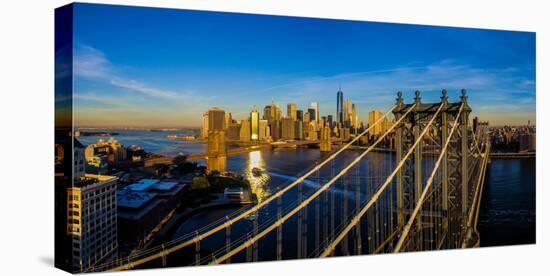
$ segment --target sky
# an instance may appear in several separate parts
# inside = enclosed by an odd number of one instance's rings
[[[422,102],[438,102],[443,88],[448,91],[449,101],[459,101],[460,89],[466,89],[469,103],[475,116],[494,125],[535,123],[535,33],[336,20],[120,6],[84,4],[76,4],[74,12],[74,90],[75,126],[83,127],[196,127],[201,125],[202,114],[212,107],[219,107],[232,113],[234,119],[244,119],[255,104],[260,111],[273,100],[286,112],[287,102],[297,103],[299,109],[307,110],[310,102],[319,102],[321,116],[336,113],[336,93],[340,86],[345,98],[357,104],[359,119],[367,123],[368,111],[375,109],[385,111],[394,105],[397,91],[403,91],[406,103],[413,100],[415,90],[421,90]]]

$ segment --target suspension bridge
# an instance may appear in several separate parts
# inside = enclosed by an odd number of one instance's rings
[[[401,92],[397,93],[396,102],[376,122],[339,149],[326,154],[315,164],[289,184],[281,187],[258,204],[240,209],[202,228],[167,242],[91,268],[86,271],[117,271],[137,268],[211,264],[339,256],[478,247],[480,238],[477,225],[486,169],[489,162],[490,143],[487,124],[481,123],[474,129],[468,125],[471,109],[468,104],[466,91],[462,89],[459,101],[450,102],[444,89],[440,101],[435,103],[423,103],[419,90],[411,103],[405,103]],[[394,118],[392,125],[360,152],[347,150],[391,114]],[[374,149],[391,134],[395,137],[395,153],[377,153]]]

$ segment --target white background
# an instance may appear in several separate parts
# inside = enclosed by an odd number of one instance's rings
[[[490,275],[549,275],[550,243],[548,203],[543,202],[550,195],[546,186],[548,178],[548,148],[544,143],[548,136],[548,93],[543,86],[548,80],[548,45],[550,9],[541,1],[468,1],[397,1],[381,0],[369,2],[340,0],[322,1],[257,0],[253,1],[236,0],[216,1],[186,0],[172,1],[121,0],[93,2],[225,11],[408,23],[532,31],[537,32],[537,184],[537,245],[375,256],[335,258],[320,260],[273,262],[254,264],[125,272],[115,275],[179,275],[183,274],[208,275],[356,275],[467,275],[471,274]],[[0,170],[0,275],[60,275],[67,274],[53,267],[53,152],[54,64],[54,9],[69,2],[52,0],[32,1],[3,0],[0,5]]]

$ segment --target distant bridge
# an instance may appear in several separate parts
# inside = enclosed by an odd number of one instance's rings
[[[227,156],[233,156],[248,153],[253,151],[270,149],[275,148],[296,147],[302,146],[319,144],[319,141],[287,141],[289,142],[284,142],[264,143],[245,147],[233,148],[227,150]],[[156,156],[144,160],[144,167],[151,167],[158,164],[163,164],[167,165],[172,164],[175,157],[167,156]],[[208,155],[205,151],[204,153],[194,153],[187,155],[187,160],[190,161],[205,160]]]

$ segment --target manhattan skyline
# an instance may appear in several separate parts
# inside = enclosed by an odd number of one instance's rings
[[[421,90],[424,102],[438,102],[441,89],[448,89],[450,99],[458,99],[461,87],[467,89],[469,98],[476,115],[494,125],[535,123],[535,33],[503,31],[288,17],[115,6],[75,4],[74,95],[76,126],[199,127],[203,111],[215,105],[231,112],[234,118],[245,118],[253,106],[262,107],[274,100],[283,108],[289,103],[296,103],[299,109],[306,109],[311,102],[318,102],[321,116],[330,114],[336,117],[336,93],[340,85],[345,97],[356,103],[360,121],[367,121],[367,112],[374,109],[385,110],[395,104],[395,92],[401,90],[408,101],[414,97],[414,90]]]

